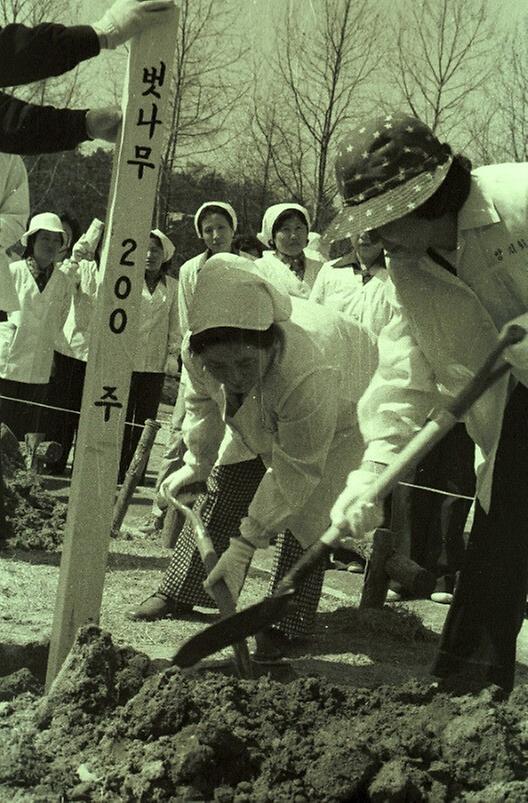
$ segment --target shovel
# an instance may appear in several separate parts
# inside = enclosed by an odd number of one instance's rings
[[[178,499],[171,499],[171,504],[185,516],[193,529],[198,550],[207,574],[212,571],[218,560],[212,541],[199,514]],[[234,658],[237,671],[241,678],[252,678],[252,670],[248,647],[244,640],[240,640],[236,632],[233,638],[226,641],[226,645],[233,644]],[[236,612],[236,604],[224,580],[220,579],[210,588],[221,616],[231,618]],[[183,489],[183,498],[189,499],[189,494],[185,494],[185,489]],[[197,489],[193,488],[193,496]],[[195,661],[186,665],[191,666]]]
[[[344,533],[332,525],[323,535],[319,541],[309,548],[283,579],[273,595],[223,620],[208,627],[182,644],[171,660],[180,667],[188,667],[231,643],[256,633],[284,617],[295,595],[296,589],[305,576],[310,573],[318,562],[328,554]],[[386,467],[374,483],[371,491],[364,501],[371,502],[383,500],[463,416],[483,393],[510,370],[509,364],[504,363],[495,368],[497,360],[506,348],[520,342],[526,333],[522,327],[512,324],[503,333],[487,359],[465,388],[442,409],[434,413],[432,417],[399,454],[393,463]]]

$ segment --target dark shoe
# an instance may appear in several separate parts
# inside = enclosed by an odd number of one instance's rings
[[[127,618],[134,621],[153,621],[176,615],[180,613],[187,613],[193,610],[193,606],[175,602],[161,592],[156,592],[144,601],[136,608],[129,609],[126,613]]]

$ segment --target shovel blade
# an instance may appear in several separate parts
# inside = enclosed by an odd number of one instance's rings
[[[181,668],[189,668],[204,658],[224,648],[255,634],[283,618],[288,609],[295,592],[291,587],[279,595],[267,598],[225,618],[207,627],[202,631],[183,642],[172,658],[172,663]]]

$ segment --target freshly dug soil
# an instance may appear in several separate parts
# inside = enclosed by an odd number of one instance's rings
[[[146,656],[129,649],[115,648],[109,635],[92,626],[84,628],[47,697],[37,697],[33,679],[26,674],[4,679],[0,691],[0,785],[3,800],[178,801],[217,801],[239,803],[331,801],[516,801],[528,801],[528,686],[519,686],[506,703],[497,689],[489,688],[476,697],[443,695],[434,684],[412,681],[400,686],[366,689],[334,686],[321,679],[305,677],[284,685],[263,677],[253,682],[210,673],[187,675],[173,668],[161,672]]]
[[[0,549],[5,548],[54,551],[62,544],[64,527],[66,519],[67,506],[56,499],[46,489],[35,471],[25,469],[23,445],[18,443],[11,431],[2,423],[0,429],[0,452],[4,490],[4,499],[6,522],[5,530],[0,534]]]
[[[6,530],[4,537],[0,541],[0,548],[4,547],[37,550],[55,551],[62,543],[67,509],[65,504],[59,501],[48,492],[35,472],[16,468],[9,477],[4,471],[5,489]]]

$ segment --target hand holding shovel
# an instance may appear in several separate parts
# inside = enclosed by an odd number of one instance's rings
[[[172,662],[179,666],[190,666],[235,640],[253,635],[284,617],[300,582],[314,567],[342,538],[350,533],[333,526],[327,530],[319,541],[307,550],[282,581],[273,596],[265,599],[211,626],[182,644]],[[385,498],[464,415],[483,393],[510,370],[510,364],[503,362],[496,367],[497,361],[505,349],[520,342],[526,335],[525,329],[518,325],[508,325],[501,334],[495,347],[480,369],[459,394],[433,416],[400,453],[392,464],[386,467],[374,481],[364,501],[374,504]]]
[[[193,510],[181,501],[182,497],[187,503],[191,503],[205,488],[204,483],[195,483],[184,487],[178,497],[167,497],[172,505],[186,517],[193,529],[198,549],[207,575],[211,573],[218,560],[212,541],[199,514]],[[228,617],[236,613],[236,604],[224,580],[222,579],[210,586],[209,590],[214,599],[222,617]],[[233,645],[234,659],[238,674],[242,678],[252,678],[252,672],[249,652],[246,642],[237,640]]]

